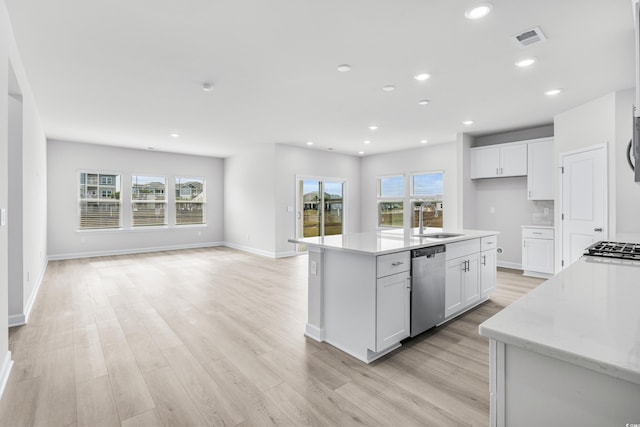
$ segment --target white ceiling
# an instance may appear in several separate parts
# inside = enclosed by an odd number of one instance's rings
[[[493,0],[493,13],[479,21],[465,20],[464,11],[478,2],[465,0],[24,0],[5,0],[25,67],[48,138],[223,157],[258,143],[285,143],[303,146],[311,139],[317,148],[357,155],[363,149],[368,154],[418,147],[422,138],[432,143],[453,142],[460,131],[478,135],[550,123],[554,115],[607,93],[634,86],[633,25],[630,0]],[[510,36],[539,25],[548,38],[547,42],[521,49]],[[515,68],[514,61],[527,56],[537,56],[538,62],[528,69]],[[558,87],[565,89],[559,96],[549,98],[543,92]],[[412,79],[419,71],[432,74],[424,83]],[[335,69],[342,63],[351,64],[352,70],[343,74]],[[202,82],[213,82],[215,89],[208,93],[201,90]],[[395,92],[383,92],[384,85],[396,85]],[[417,105],[420,99],[432,100],[428,106]],[[463,126],[462,120],[475,120],[472,126]],[[380,126],[377,131],[368,130],[370,123]]]

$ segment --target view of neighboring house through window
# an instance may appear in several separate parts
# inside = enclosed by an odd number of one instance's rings
[[[443,172],[413,174],[411,177],[411,193],[412,221],[413,227],[419,227],[419,214],[421,208],[423,213],[423,227],[431,227],[442,228],[444,215],[443,206],[443,194],[444,190],[443,183]]]
[[[175,181],[176,203],[176,225],[193,224],[205,224],[205,178],[194,178],[176,177]]]
[[[147,176],[133,175],[132,180],[131,194],[132,200],[132,227],[149,226],[162,226],[167,225],[166,203],[167,205],[166,177],[162,176]]]
[[[404,176],[400,175],[379,177],[377,181],[378,195],[378,227],[403,227],[404,201]]]
[[[120,174],[108,174],[84,172],[80,172],[79,177],[79,229],[100,229],[121,228]]]

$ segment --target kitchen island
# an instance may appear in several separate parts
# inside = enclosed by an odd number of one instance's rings
[[[491,426],[532,426],[549,425],[620,426],[640,424],[640,263],[608,261],[593,257],[584,257],[480,325],[478,333],[490,339],[490,372]]]
[[[404,339],[410,336],[411,303],[411,250],[444,244],[446,248],[446,276],[444,310],[440,324],[487,300],[495,288],[497,232],[468,230],[456,232],[455,236],[444,238],[418,237],[416,229],[383,231],[294,239],[289,242],[306,245],[308,249],[308,319],[305,334],[316,341],[328,343],[365,362],[369,363],[399,347]]]

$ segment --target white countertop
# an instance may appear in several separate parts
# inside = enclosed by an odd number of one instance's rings
[[[591,369],[601,373],[640,385],[640,264],[606,263],[595,257],[583,257],[567,268],[480,325],[479,329],[480,335]]]
[[[378,255],[423,247],[449,243],[483,237],[492,236],[499,234],[495,231],[467,230],[457,231],[445,231],[431,228],[425,229],[424,233],[453,233],[462,234],[462,236],[443,239],[417,237],[417,228],[409,230],[389,230],[320,237],[312,237],[296,239],[290,239],[289,242],[330,249],[362,253],[372,255]]]
[[[529,228],[546,229],[554,229],[554,226],[552,225],[523,225],[520,227],[525,228]]]

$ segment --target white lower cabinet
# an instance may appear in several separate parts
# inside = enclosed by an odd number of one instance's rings
[[[397,343],[410,336],[410,290],[411,280],[409,272],[404,272],[377,279],[376,326],[376,351],[381,351]]]
[[[454,243],[447,245],[447,257],[445,283],[445,318],[451,317],[479,301],[480,297],[479,257],[480,247],[480,238],[466,241]]]
[[[491,249],[480,252],[480,298],[485,299],[489,297],[492,292],[496,289],[496,267],[497,257],[495,249]]]
[[[522,227],[522,267],[524,275],[538,277],[548,277],[554,274],[554,244],[553,227],[525,227]]]

